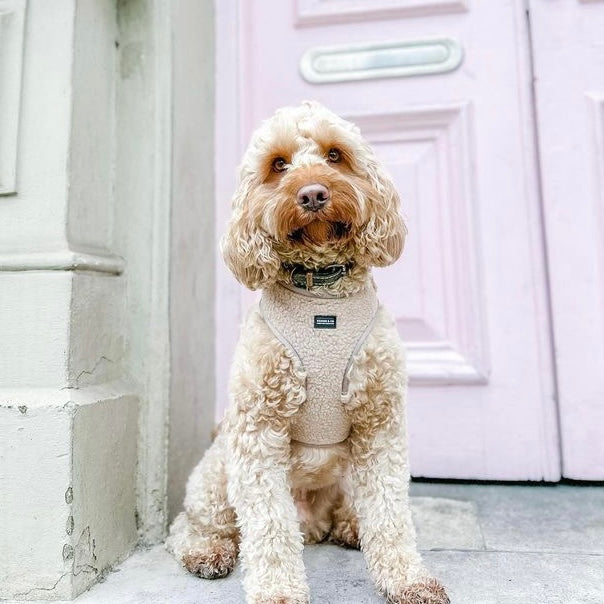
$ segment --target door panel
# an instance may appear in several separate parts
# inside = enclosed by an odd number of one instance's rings
[[[541,229],[533,138],[528,35],[522,2],[491,3],[388,0],[373,2],[294,0],[278,2],[253,1],[218,3],[218,122],[225,125],[218,138],[219,232],[228,216],[228,199],[234,187],[233,169],[252,130],[277,107],[313,97],[359,125],[390,171],[401,194],[410,233],[405,254],[395,266],[375,271],[381,299],[391,308],[408,349],[410,380],[409,406],[412,473],[421,477],[558,480],[560,469]],[[437,75],[375,79],[321,84],[309,84],[300,74],[300,60],[308,50],[319,46],[431,40],[448,38],[463,46],[464,58],[457,71]],[[218,319],[219,323],[219,388],[223,389],[236,335],[229,313],[242,311],[248,299],[219,265]],[[235,21],[239,26],[237,41],[228,38]]]
[[[564,0],[555,3],[544,0],[530,1],[540,151],[549,264],[562,438],[564,476],[575,479],[604,480],[604,141],[604,1],[583,2]]]
[[[471,163],[472,154],[469,127],[471,116],[471,107],[468,102],[456,105],[401,109],[398,113],[351,116],[345,116],[357,124],[388,168],[404,197],[408,223],[415,226],[407,241],[406,259],[393,271],[376,270],[376,278],[382,300],[395,315],[399,329],[406,339],[410,381],[412,385],[462,385],[486,383],[489,368],[486,356],[484,325],[477,265],[480,245],[475,228],[475,204]]]

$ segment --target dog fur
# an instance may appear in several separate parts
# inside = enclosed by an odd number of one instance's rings
[[[204,578],[224,577],[241,557],[247,603],[258,604],[302,604],[311,601],[301,554],[304,544],[327,540],[363,551],[373,582],[389,602],[399,604],[445,604],[450,602],[444,589],[426,570],[417,551],[409,504],[406,422],[406,374],[404,353],[394,322],[385,309],[380,307],[374,327],[354,360],[349,383],[350,398],[345,404],[353,426],[346,442],[320,447],[291,441],[287,427],[305,399],[305,374],[283,345],[275,338],[255,306],[246,317],[236,352],[230,382],[231,405],[214,442],[188,480],[183,512],[174,520],[166,546],[189,571]],[[256,131],[244,156],[231,219],[222,245],[225,261],[237,279],[252,290],[278,282],[289,283],[290,275],[284,265],[296,263],[312,269],[332,264],[354,264],[350,272],[336,283],[323,288],[342,297],[356,293],[371,279],[371,267],[392,264],[402,252],[407,229],[399,213],[399,199],[393,185],[357,128],[317,103],[309,102],[280,110]],[[320,183],[330,190],[329,202],[319,211],[308,211],[295,201],[298,190],[309,183]]]

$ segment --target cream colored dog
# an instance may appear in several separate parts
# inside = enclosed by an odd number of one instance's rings
[[[230,384],[231,406],[214,442],[190,477],[183,511],[174,521],[166,545],[189,571],[206,579],[228,575],[241,554],[247,602],[257,604],[299,604],[310,602],[302,556],[303,544],[326,540],[362,550],[377,588],[393,604],[448,604],[444,588],[428,574],[417,551],[409,504],[406,423],[406,375],[404,354],[394,322],[376,299],[370,267],[392,264],[402,252],[406,229],[400,216],[397,192],[357,128],[313,101],[298,106],[281,109],[255,133],[242,161],[239,186],[233,201],[233,215],[223,242],[224,259],[238,280],[250,289],[263,289],[263,300],[246,317],[234,361]]]

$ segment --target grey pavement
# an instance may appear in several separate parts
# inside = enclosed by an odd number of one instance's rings
[[[413,483],[411,491],[419,544],[427,566],[447,587],[453,604],[604,604],[604,486],[522,486]],[[212,581],[197,579],[186,572],[159,546],[135,554],[99,584],[75,600],[78,604],[237,604],[243,601],[239,566],[228,578]],[[376,604],[385,602],[374,592],[361,553],[326,544],[306,547],[305,558],[313,604]]]

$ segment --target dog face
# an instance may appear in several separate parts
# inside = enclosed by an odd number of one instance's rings
[[[283,108],[261,126],[253,136],[240,166],[239,185],[232,202],[233,215],[221,245],[225,261],[238,280],[251,289],[262,287],[274,280],[282,263],[298,263],[313,268],[330,264],[354,262],[362,266],[385,266],[395,261],[402,253],[406,230],[399,212],[399,198],[392,183],[379,164],[372,150],[360,135],[359,129],[315,102],[305,102],[301,106]]]

